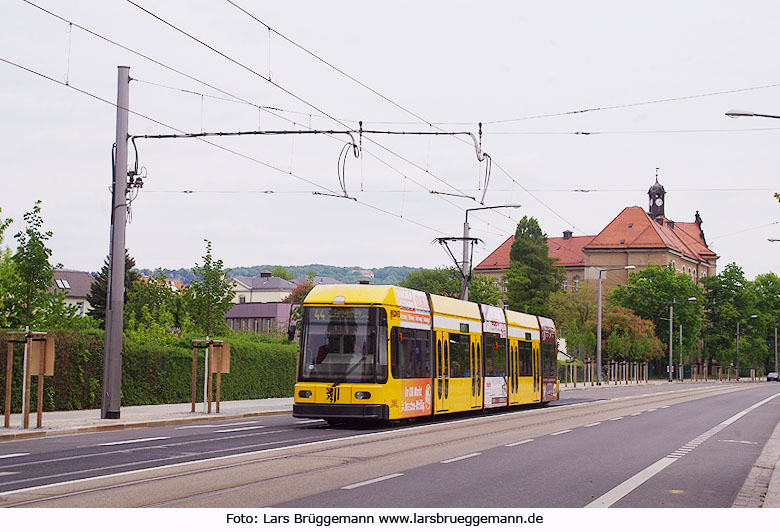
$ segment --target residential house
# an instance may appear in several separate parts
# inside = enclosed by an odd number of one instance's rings
[[[232,301],[237,304],[251,303],[282,302],[297,286],[295,282],[286,280],[278,277],[273,277],[269,271],[263,271],[259,277],[236,276],[229,280],[231,286],[235,293],[234,297]]]
[[[55,270],[53,281],[50,291],[54,291],[63,292],[65,296],[65,304],[76,307],[79,314],[86,315],[88,311],[92,309],[91,305],[87,302],[87,296],[90,292],[90,288],[94,280],[93,276],[88,272],[69,270]]]
[[[235,331],[244,331],[260,333],[288,332],[292,311],[298,305],[284,302],[253,302],[234,305],[225,315],[229,327]]]

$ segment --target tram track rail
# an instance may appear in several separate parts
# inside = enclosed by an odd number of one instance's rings
[[[0,493],[0,507],[52,506],[56,507],[101,506],[165,507],[210,505],[209,500],[230,493],[265,486],[266,495],[256,501],[256,506],[268,506],[318,491],[336,488],[348,478],[358,478],[396,471],[399,459],[407,469],[432,463],[444,457],[456,456],[466,449],[485,449],[525,438],[538,437],[636,412],[746,389],[750,384],[719,385],[715,384],[545,407],[535,407],[489,414],[476,417],[456,416],[389,430],[375,431],[342,437],[245,452],[228,456],[192,460],[188,462]]]

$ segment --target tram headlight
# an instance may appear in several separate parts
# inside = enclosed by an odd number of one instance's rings
[[[372,393],[363,391],[360,391],[355,393],[355,399],[361,400],[365,400],[370,398]]]
[[[309,390],[301,390],[298,392],[298,396],[301,398],[307,399],[312,397],[313,393]]]

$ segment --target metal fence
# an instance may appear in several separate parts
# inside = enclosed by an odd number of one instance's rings
[[[670,373],[674,376],[674,380],[680,382],[687,380],[693,382],[760,380],[755,369],[748,369],[742,368],[741,373],[736,367],[715,365],[704,362],[700,362],[687,365],[675,365],[671,367],[661,367],[657,373],[655,366],[647,362],[635,362],[613,361],[607,360],[602,365],[602,375],[601,382],[605,384],[627,384],[647,382],[656,376],[667,378]],[[558,365],[558,377],[562,388],[575,388],[579,386],[595,386],[597,382],[595,359],[587,359],[583,361],[567,361]]]

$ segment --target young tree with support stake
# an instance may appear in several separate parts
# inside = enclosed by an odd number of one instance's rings
[[[62,265],[52,265],[49,261],[52,251],[46,247],[46,241],[52,237],[52,231],[42,231],[43,221],[41,214],[41,201],[37,200],[32,211],[24,214],[24,219],[28,227],[23,231],[18,232],[15,237],[19,245],[12,258],[18,281],[11,286],[10,292],[16,311],[16,323],[28,328],[36,323],[36,314],[55,301],[49,290],[53,281],[54,271]]]
[[[232,301],[234,293],[227,279],[229,270],[223,270],[223,260],[214,261],[212,257],[212,246],[210,241],[206,240],[206,253],[203,257],[203,266],[196,264],[194,270],[195,277],[187,293],[189,312],[196,327],[204,331],[207,337],[213,333],[217,334],[226,330],[227,326],[224,315],[232,306]]]

